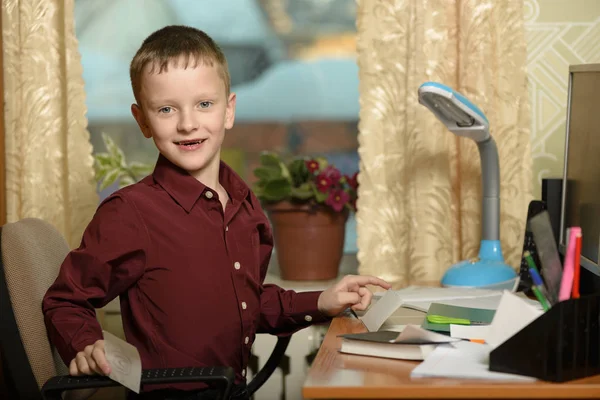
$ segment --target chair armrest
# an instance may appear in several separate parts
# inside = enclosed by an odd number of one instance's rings
[[[248,384],[247,391],[250,397],[265,383],[279,365],[291,339],[291,336],[278,336],[276,344],[269,358],[263,367],[257,373]]]
[[[178,383],[202,382],[215,384],[222,389],[223,399],[227,399],[234,381],[235,375],[233,368],[229,367],[189,367],[187,368],[152,369],[142,370],[141,385],[167,384]],[[43,385],[41,392],[43,400],[61,400],[61,396],[64,391],[120,386],[119,383],[105,376],[94,375],[90,376],[74,376],[66,375],[64,376],[57,376],[50,379]]]

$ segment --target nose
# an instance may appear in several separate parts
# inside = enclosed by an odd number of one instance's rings
[[[180,116],[177,127],[178,131],[183,132],[192,132],[197,129],[199,124],[197,115],[192,111],[186,111],[180,111]]]

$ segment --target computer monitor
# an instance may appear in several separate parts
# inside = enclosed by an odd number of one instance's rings
[[[568,97],[562,197],[559,248],[564,257],[567,239],[566,230],[572,226],[581,226],[582,233],[581,266],[585,268],[596,275],[600,276],[599,258],[600,248],[600,64],[572,65],[569,70]]]

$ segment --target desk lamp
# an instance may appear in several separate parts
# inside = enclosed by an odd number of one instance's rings
[[[470,138],[476,142],[479,151],[482,173],[483,199],[482,210],[482,238],[478,255],[478,259],[461,261],[449,268],[443,277],[441,282],[443,286],[481,287],[503,285],[510,289],[514,284],[517,276],[513,268],[505,263],[501,249],[499,224],[500,214],[500,194],[499,159],[496,144],[489,132],[489,123],[482,111],[462,95],[449,87],[435,82],[426,82],[418,90],[419,103],[427,107],[453,134]]]

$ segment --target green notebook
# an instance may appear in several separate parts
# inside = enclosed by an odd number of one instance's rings
[[[448,305],[437,303],[432,303],[428,310],[427,315],[422,324],[421,327],[428,330],[433,331],[450,333],[450,322],[459,324],[472,325],[486,325],[491,323],[495,314],[495,310],[472,308]],[[432,323],[427,319],[437,319],[441,322],[444,322],[448,321],[448,323]],[[452,321],[448,319],[458,319],[458,321]]]

